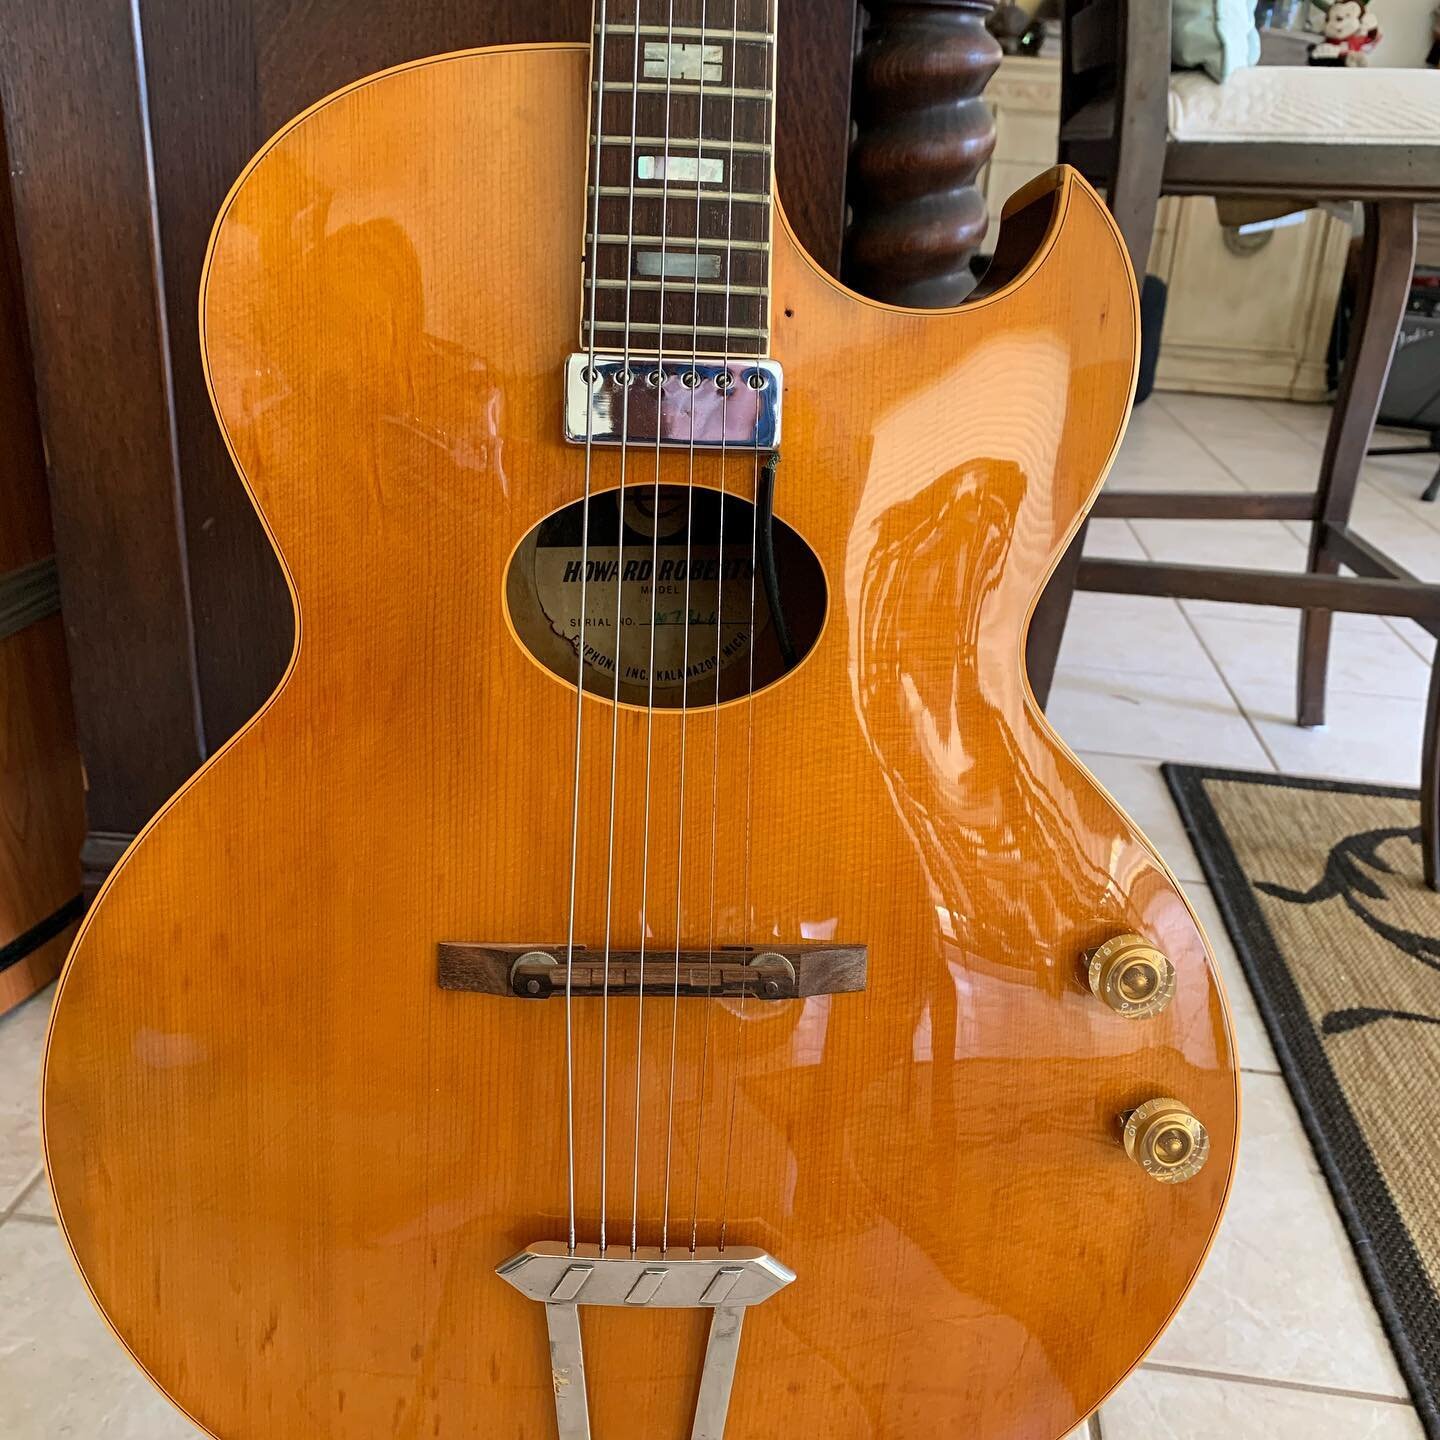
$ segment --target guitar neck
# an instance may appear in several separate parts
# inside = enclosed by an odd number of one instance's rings
[[[591,67],[591,121],[586,200],[586,276],[581,323],[581,348],[616,354],[761,356],[768,347],[774,104],[775,0],[596,0]]]

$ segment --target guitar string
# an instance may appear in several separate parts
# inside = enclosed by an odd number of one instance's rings
[[[730,387],[729,357],[733,259],[733,225],[736,182],[734,171],[736,109],[738,84],[738,0],[731,0],[729,145],[724,174],[727,198],[725,228],[726,250],[722,329],[722,362],[727,380],[720,393],[719,517],[717,539],[718,556],[715,607],[715,665],[712,718],[711,846],[708,907],[706,989],[702,1030],[701,1085],[697,1118],[690,1240],[690,1252],[697,1250],[699,1199],[705,1136],[705,1101],[714,1007],[712,988],[717,917],[718,873],[721,690],[724,589],[727,439],[727,411]],[[697,233],[699,224],[700,186],[697,174]]]
[[[760,458],[759,413],[764,403],[756,399],[757,420],[753,443],[752,504],[746,717],[744,850],[742,892],[742,945],[748,953],[751,938],[753,802],[754,798],[754,712]],[[770,329],[771,284],[770,243],[773,238],[773,96],[777,79],[775,68],[778,45],[778,0],[766,0],[764,11],[764,32],[770,36],[765,62],[766,94],[764,128],[765,183],[759,189],[771,198],[762,211],[766,251],[765,331]],[[726,1247],[738,1103],[738,1083],[748,1048],[748,991],[740,996],[738,1048],[731,1079],[728,1124],[717,1243],[722,1252]],[[765,338],[755,338],[757,372],[765,353]]]
[[[632,1154],[632,1207],[630,1248],[633,1256],[638,1246],[639,1183],[642,1103],[645,972],[647,946],[656,648],[659,574],[658,554],[660,529],[662,436],[664,369],[664,338],[668,237],[668,199],[671,123],[671,82],[674,22],[674,0],[669,0],[666,39],[665,112],[661,169],[661,210],[657,323],[659,327],[656,360],[654,472],[650,582],[651,597],[647,684],[644,812],[643,827],[636,1044],[634,1122]],[[637,0],[637,28],[644,1]]]
[[[596,0],[592,36],[600,57],[595,84],[596,98],[593,120],[594,195],[591,210],[591,229],[584,262],[586,277],[590,282],[587,366],[582,380],[586,388],[586,425],[582,519],[575,717],[565,991],[565,1046],[568,1216],[568,1251],[573,1254],[576,1248],[574,1041],[572,1006],[583,735],[586,597],[593,446],[593,410],[589,394],[595,382],[596,256],[599,232],[600,160],[603,121],[605,40],[607,36],[607,0]]]
[[[640,65],[640,28],[637,1],[633,30],[630,142],[627,183],[626,268],[623,335],[620,372],[621,422],[618,470],[614,629],[612,653],[613,671],[611,705],[612,710],[601,1019],[602,1056],[600,1098],[600,1180],[599,1249],[602,1256],[608,1247],[608,1142],[610,963],[612,950],[619,737],[619,694],[622,669],[621,650],[624,612],[625,514],[630,396],[634,378],[631,367],[632,285]],[[597,170],[597,189],[602,180]]]
[[[682,651],[678,816],[676,862],[674,969],[665,1177],[662,1222],[662,1253],[668,1249],[672,1188],[675,1095],[680,979],[680,953],[683,919],[683,862],[685,829],[686,761],[690,679],[689,672],[690,611],[693,562],[695,415],[698,385],[699,339],[700,203],[698,177],[693,252],[691,357],[689,371],[690,406],[687,469],[687,500],[684,615]],[[701,0],[699,50],[701,60],[697,90],[697,157],[704,148],[705,81],[703,56],[707,33],[707,0]]]

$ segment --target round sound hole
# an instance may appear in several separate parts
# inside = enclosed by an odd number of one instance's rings
[[[773,574],[767,584],[763,539],[755,534],[756,509],[748,499],[699,487],[666,485],[627,488],[622,512],[618,490],[596,493],[589,501],[588,543],[583,544],[586,502],[580,500],[548,516],[526,536],[513,555],[507,578],[507,602],[516,634],[535,659],[564,682],[580,680],[589,692],[627,704],[668,709],[693,708],[733,700],[773,683],[799,664],[819,637],[828,603],[824,575],[817,556],[797,533],[778,519],[772,520]],[[779,619],[772,612],[770,591],[778,596]]]

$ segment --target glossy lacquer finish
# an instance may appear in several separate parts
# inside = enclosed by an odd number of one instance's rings
[[[437,989],[437,941],[563,941],[566,930],[574,692],[521,649],[503,611],[504,568],[521,537],[583,489],[583,452],[559,441],[561,360],[575,345],[585,130],[585,53],[562,47],[467,54],[407,67],[342,93],[281,134],[237,186],[216,235],[202,300],[206,355],[222,425],[294,583],[299,635],[293,668],[268,707],[177,796],[131,850],[91,914],[63,982],[45,1069],[47,1157],[64,1230],[98,1302],[138,1361],[198,1423],[225,1440],[546,1437],[555,1423],[542,1312],[492,1273],[522,1243],[565,1238],[564,1007]],[[1158,1336],[1211,1243],[1233,1167],[1238,1097],[1226,1004],[1194,915],[1150,847],[1043,725],[1021,675],[1022,632],[1034,594],[1111,458],[1126,419],[1136,350],[1135,296],[1112,223],[1083,182],[1057,170],[1008,224],[1036,253],[1012,284],[953,313],[907,313],[862,301],[821,274],[779,227],[772,346],[787,375],[778,511],[821,558],[832,602],[824,634],[800,668],[753,699],[688,717],[682,930],[685,943],[826,940],[869,945],[868,989],[799,1003],[681,1001],[676,1042],[672,1232],[760,1245],[798,1272],[795,1284],[748,1316],[728,1435],[1052,1439],[1093,1408]],[[688,1434],[707,1316],[608,1310],[584,1317],[597,1440]],[[1175,1004],[1147,1023],[1120,1019],[1087,994],[1075,964],[1083,948],[1129,928],[1160,942],[1178,970]],[[1157,1185],[1123,1155],[1116,1116],[1157,1094],[1181,1097],[1210,1128],[1210,1165],[1189,1185]],[[611,708],[587,698],[576,939],[603,943]],[[647,999],[641,1068],[640,1241],[657,1242],[664,1192],[671,1009]],[[648,925],[657,948],[674,939],[680,715],[655,718]],[[620,712],[614,941],[638,945],[646,716]],[[613,1241],[628,1243],[637,1001],[610,1004],[609,1214]],[[574,1003],[580,1238],[594,1240],[599,1207],[601,1009]],[[753,462],[700,455],[697,479],[748,491]],[[618,459],[597,454],[596,485],[617,484]],[[666,452],[663,478],[684,483],[687,457]]]

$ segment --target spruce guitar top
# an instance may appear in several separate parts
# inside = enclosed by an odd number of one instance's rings
[[[1134,280],[1108,212],[1075,173],[1057,168],[1011,200],[986,288],[957,310],[911,311],[864,301],[802,253],[772,192],[775,49],[775,0],[598,0],[594,44],[477,50],[412,63],[341,90],[280,131],[238,179],[217,221],[201,286],[202,347],[218,420],[295,599],[295,655],[269,703],[172,799],[126,854],[87,917],[61,984],[45,1062],[46,1156],[63,1231],[96,1302],[134,1358],[201,1430],[224,1440],[469,1440],[473,1437],[1060,1440],[1139,1362],[1192,1285],[1218,1224],[1236,1159],[1238,1074],[1224,995],[1194,913],[1154,850],[1044,723],[1022,673],[1029,610],[1105,475],[1128,416],[1139,340]]]

